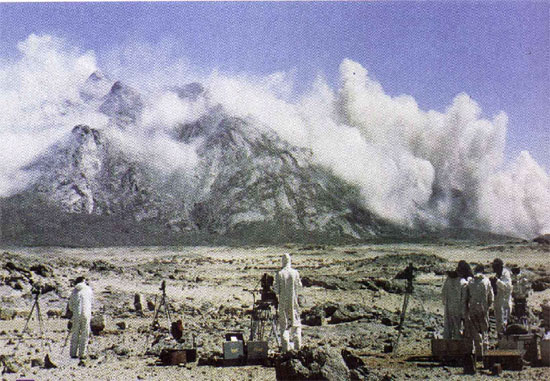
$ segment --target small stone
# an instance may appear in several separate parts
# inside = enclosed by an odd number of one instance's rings
[[[105,329],[105,324],[106,326],[105,319],[105,315],[101,314],[102,315],[95,315],[91,320],[90,326],[92,331],[94,335],[98,335],[99,333]]]
[[[44,365],[43,365],[45,369],[48,369],[57,368],[57,365],[51,361],[51,360],[48,353],[45,357],[44,360]]]
[[[31,359],[31,367],[43,367],[44,365],[44,361],[42,359],[38,358],[35,358]]]
[[[138,313],[143,313],[144,305],[146,303],[144,303],[142,295],[138,293],[135,293],[134,298],[134,303],[133,301],[134,306],[134,310]]]
[[[119,321],[121,322],[117,322],[116,324],[119,329],[123,330],[127,329],[127,325],[125,321]]]

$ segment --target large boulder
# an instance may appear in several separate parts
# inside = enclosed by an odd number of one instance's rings
[[[106,320],[105,315],[101,314],[99,315],[95,315],[91,320],[90,327],[91,325],[91,330],[94,335],[97,335],[105,329],[106,324]]]
[[[293,351],[287,353],[281,356],[276,362],[276,376],[277,380],[336,380],[341,381],[350,380],[350,372],[341,354],[337,349],[326,346],[314,349],[306,347],[297,352]]]
[[[368,308],[362,305],[358,304],[347,304],[345,305],[339,305],[335,312],[330,316],[329,324],[337,324],[341,323],[350,322],[362,319],[369,319],[373,317],[373,312]]]

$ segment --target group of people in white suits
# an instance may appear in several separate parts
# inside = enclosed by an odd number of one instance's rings
[[[470,338],[474,341],[476,353],[481,356],[487,350],[489,325],[489,308],[493,306],[496,325],[496,330],[498,337],[502,336],[506,329],[512,309],[512,291],[525,298],[529,286],[524,277],[520,277],[513,285],[511,271],[504,267],[503,261],[497,257],[492,263],[492,269],[495,275],[489,279],[484,273],[484,265],[477,265],[473,272],[468,264],[464,261],[459,262],[456,270],[449,271],[443,285],[442,294],[444,309],[444,328],[443,337],[449,339]]]

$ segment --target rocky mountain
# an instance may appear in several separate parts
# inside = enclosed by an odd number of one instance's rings
[[[173,143],[193,147],[197,163],[192,167],[165,173],[127,148],[138,131],[147,104],[143,97],[134,89],[118,81],[114,82],[100,73],[93,73],[81,89],[82,104],[76,107],[88,107],[106,116],[109,121],[103,128],[79,124],[65,137],[26,168],[37,177],[31,189],[1,201],[1,236],[3,242],[52,245],[116,245],[233,242],[239,244],[250,242],[269,243],[292,241],[351,241],[392,237],[417,236],[418,232],[391,224],[378,218],[364,208],[358,189],[313,162],[311,151],[291,145],[270,129],[253,119],[233,117],[218,104],[210,104],[201,116],[190,122],[176,124],[167,131]],[[198,82],[171,89],[179,98],[192,102],[208,99],[208,93]],[[145,139],[155,139],[153,135],[145,135]]]
[[[73,226],[82,225],[80,234],[103,235],[92,240],[100,243],[108,234],[102,230],[108,226],[115,226],[114,230],[140,235],[139,242],[148,243],[147,234],[164,237],[170,242],[186,235],[235,238],[261,242],[325,238],[360,239],[396,231],[395,227],[377,218],[363,208],[358,190],[335,176],[328,170],[313,163],[310,151],[292,145],[282,139],[273,131],[255,121],[231,116],[219,105],[214,105],[196,121],[175,125],[170,134],[175,141],[194,145],[198,163],[191,172],[159,176],[154,167],[129,155],[113,137],[118,130],[127,132],[139,124],[146,104],[139,92],[118,81],[114,83],[100,73],[93,73],[80,91],[83,103],[106,115],[110,121],[107,128],[100,129],[85,125],[76,125],[65,139],[53,146],[26,169],[39,175],[32,189],[3,201],[4,217],[2,222],[20,220],[18,229],[9,224],[3,227],[3,240],[14,241],[36,230],[46,236],[72,236],[69,240],[83,241],[70,233],[72,226],[61,226],[64,222]],[[179,98],[193,100],[208,96],[201,84],[193,83],[174,90]],[[40,226],[38,215],[43,215],[46,226]],[[31,234],[33,243],[40,239]]]

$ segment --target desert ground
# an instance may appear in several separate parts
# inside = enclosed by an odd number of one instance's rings
[[[101,248],[2,248],[0,259],[0,370],[2,380],[275,380],[276,372],[274,366],[220,366],[225,332],[242,330],[246,339],[250,328],[250,311],[253,301],[251,290],[257,288],[263,273],[274,274],[280,266],[282,253],[289,252],[294,266],[299,271],[303,282],[302,296],[303,344],[314,351],[321,348],[331,354],[348,353],[344,368],[327,378],[380,380],[425,379],[494,379],[488,370],[479,370],[476,376],[464,376],[462,367],[445,365],[422,358],[430,354],[430,339],[442,331],[443,315],[440,294],[446,270],[454,269],[459,260],[489,265],[496,256],[502,258],[507,265],[516,264],[530,270],[538,288],[529,301],[532,310],[537,313],[543,300],[550,299],[550,249],[535,243],[517,242],[494,244],[452,242],[443,244],[391,244],[348,246],[289,245],[276,247],[123,247]],[[103,314],[106,318],[106,329],[98,335],[92,335],[87,360],[70,359],[68,346],[63,348],[67,332],[67,319],[62,318],[71,289],[70,281],[80,275],[85,275],[94,291],[93,315]],[[160,330],[151,330],[153,314],[146,306],[158,303],[161,293],[159,286],[166,280],[166,294],[173,320],[181,319],[184,327],[184,346],[190,347],[194,334],[199,358],[197,363],[180,366],[158,366],[157,361],[161,344],[170,346],[169,321],[161,309]],[[414,288],[397,354],[385,353],[395,338],[404,294],[404,281],[392,279],[411,262],[417,267]],[[22,338],[21,334],[32,305],[31,278],[52,290],[39,297],[45,332],[41,341],[39,323],[34,314]],[[526,366],[522,371],[503,371],[501,377],[525,380],[550,380],[550,368]],[[133,296],[140,293],[144,306],[143,313],[136,311]],[[57,367],[46,369],[43,362],[46,353]],[[275,342],[271,338],[270,345],[273,360],[277,358]]]

